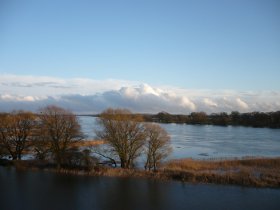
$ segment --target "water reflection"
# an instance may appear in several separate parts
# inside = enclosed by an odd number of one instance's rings
[[[155,210],[159,209],[163,210],[192,209],[279,209],[280,203],[280,190],[247,188],[232,186],[202,185],[183,184],[178,182],[162,182],[153,180],[137,179],[75,176],[68,176],[52,173],[43,172],[21,171],[0,167],[0,184],[1,188],[0,195],[0,209],[11,210],[17,209],[24,210],[54,210],[58,209],[77,210],[88,210],[86,209],[97,210],[117,209],[124,210],[128,209],[143,210]]]

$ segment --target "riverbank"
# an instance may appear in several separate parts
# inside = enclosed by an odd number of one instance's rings
[[[129,169],[115,168],[97,165],[90,169],[80,168],[66,168],[56,169],[54,165],[46,161],[28,160],[15,161],[1,160],[0,165],[8,167],[14,167],[19,170],[43,170],[58,173],[73,175],[96,176],[121,177],[129,177],[146,178],[164,180],[173,180],[191,183],[208,183],[236,185],[251,187],[265,187],[280,188],[280,157],[275,158],[251,158],[228,160],[203,160],[183,159],[170,161],[162,165],[157,172],[135,169]]]
[[[246,186],[261,187],[280,187],[280,157],[276,158],[248,158],[229,160],[200,160],[184,159],[171,161],[165,164],[161,169],[169,178],[173,179],[187,182],[191,182],[225,184],[230,184]]]

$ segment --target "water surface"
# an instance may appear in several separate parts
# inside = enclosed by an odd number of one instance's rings
[[[246,188],[234,186],[213,185],[201,184],[196,185],[170,181],[166,182],[152,180],[129,178],[112,178],[100,177],[70,176],[40,171],[17,171],[12,168],[6,168],[0,167],[0,209],[7,210],[90,210],[164,210],[209,209],[251,209],[258,210],[267,209],[274,210],[279,209],[280,203],[280,190],[265,188],[267,189]]]
[[[196,125],[176,124],[159,124],[168,132],[171,137],[171,141],[173,149],[173,152],[170,158],[185,158],[190,157],[198,159],[205,158],[223,158],[251,156],[258,156],[273,157],[280,156],[280,129],[260,128],[256,128],[237,126],[228,126]],[[94,130],[96,127],[95,118],[91,117],[79,117],[83,132],[90,138],[95,139]]]

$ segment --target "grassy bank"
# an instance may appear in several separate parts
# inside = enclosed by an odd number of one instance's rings
[[[250,159],[222,160],[200,160],[184,159],[171,161],[167,163],[161,168],[161,172],[170,179],[173,179],[188,182],[217,183],[215,184],[233,184],[245,186],[264,187],[280,187],[280,158],[254,158]]]
[[[220,160],[201,160],[183,159],[170,161],[161,166],[161,168],[156,172],[152,172],[136,169],[128,169],[114,168],[102,166],[96,166],[89,170],[81,168],[69,168],[56,169],[55,165],[51,164],[46,161],[37,161],[33,160],[25,161],[8,161],[0,162],[0,165],[13,166],[21,170],[31,169],[34,170],[45,170],[65,174],[79,175],[96,176],[125,177],[135,177],[156,179],[165,180],[174,180],[192,183],[205,183],[226,184],[256,187],[269,187],[280,188],[280,158],[252,158],[250,159]]]

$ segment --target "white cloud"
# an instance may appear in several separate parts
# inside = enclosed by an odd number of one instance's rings
[[[141,84],[138,82],[119,80],[107,79],[109,80],[95,80],[83,78],[64,79],[51,77],[39,76],[20,76],[16,75],[2,74],[0,77],[0,94],[11,94],[27,96],[25,95],[28,94],[34,96],[40,96],[75,94],[87,95],[112,90],[118,90],[124,86],[131,86],[137,85]]]
[[[240,109],[245,110],[246,110],[250,107],[246,104],[248,103],[246,103],[239,98],[237,98],[236,101],[238,105],[240,108]]]
[[[12,96],[8,94],[4,94],[0,96],[1,99],[5,101],[14,100],[16,99]]]
[[[273,111],[280,110],[280,92],[274,91],[246,91],[222,90],[199,90],[185,89],[173,87],[153,87],[147,84],[142,84],[139,82],[115,80],[94,80],[81,78],[65,79],[45,77],[7,75],[0,75],[0,111],[10,111],[14,109],[23,109],[35,111],[44,106],[51,104],[55,104],[67,108],[80,113],[97,113],[109,107],[115,107],[128,108],[135,112],[156,113],[162,111],[166,111],[172,113],[189,113],[193,111],[204,111],[209,113],[216,112],[223,112],[238,111],[242,112],[253,111]]]
[[[204,102],[206,106],[215,107],[219,106],[216,104],[218,103],[216,103],[210,99],[209,98],[205,98],[204,100],[203,98],[203,102]]]
[[[24,102],[25,101],[29,101],[31,102],[35,101],[35,97],[31,96],[27,96],[23,97]]]

